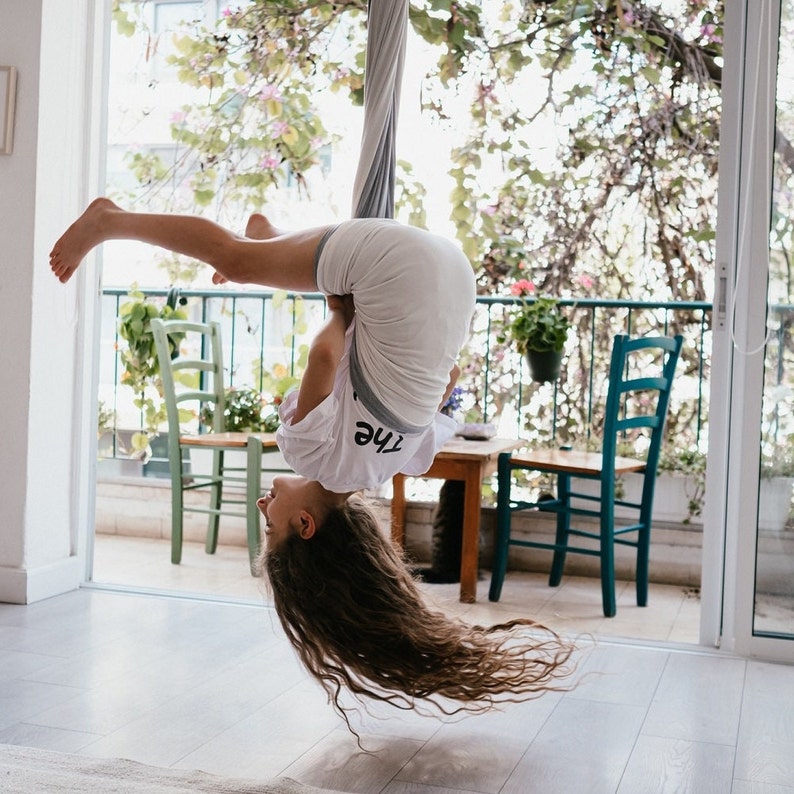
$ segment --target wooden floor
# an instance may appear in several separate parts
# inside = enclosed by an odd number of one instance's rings
[[[686,646],[601,640],[580,642],[576,689],[480,716],[445,720],[381,708],[353,719],[365,747],[361,750],[316,684],[306,676],[285,640],[272,610],[262,605],[84,589],[25,607],[0,604],[0,742],[106,757],[123,757],[154,765],[198,769],[221,775],[262,779],[281,776],[345,792],[396,794],[531,794],[692,792],[696,794],[781,794],[794,791],[794,667],[739,659]]]

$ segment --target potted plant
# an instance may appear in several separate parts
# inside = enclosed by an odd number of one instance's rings
[[[571,322],[559,310],[558,299],[547,296],[540,296],[528,300],[529,295],[534,292],[534,284],[522,278],[511,286],[511,293],[521,299],[521,307],[511,314],[504,336],[500,341],[512,340],[528,362],[532,379],[536,382],[550,382],[556,380],[559,376],[562,354]]]
[[[177,294],[172,291],[167,302],[162,305],[147,300],[144,294],[133,288],[129,294],[130,299],[119,307],[118,333],[127,344],[120,354],[123,370],[120,381],[132,388],[135,394],[134,405],[142,411],[144,427],[130,437],[131,456],[147,460],[151,455],[150,441],[158,434],[160,425],[166,420],[160,381],[160,370],[150,323],[153,318],[187,320],[187,314],[177,306]],[[173,334],[169,338],[172,355],[176,354],[184,335]]]
[[[262,394],[255,389],[248,387],[237,388],[232,386],[225,391],[224,425],[227,432],[275,432],[279,426],[279,419],[277,409],[277,401],[270,405]],[[211,430],[213,426],[214,414],[214,406],[208,403],[203,406],[200,415],[200,420],[203,425]]]

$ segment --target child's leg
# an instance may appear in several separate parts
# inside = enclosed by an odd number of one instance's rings
[[[131,239],[162,247],[203,261],[211,265],[224,279],[298,291],[312,291],[316,289],[314,274],[314,259],[317,246],[327,227],[316,228],[300,232],[281,232],[270,225],[263,216],[258,216],[255,225],[257,236],[274,235],[255,240],[236,235],[209,220],[193,216],[137,213],[124,211],[107,199],[96,199],[56,243],[50,255],[51,267],[55,275],[64,283],[69,279],[87,253],[100,243],[115,239]]]
[[[249,217],[244,234],[245,237],[250,239],[263,240],[283,235],[285,232],[274,227],[264,215],[258,213],[254,213]],[[212,279],[214,284],[221,284],[225,283],[229,280],[216,271],[213,275]]]

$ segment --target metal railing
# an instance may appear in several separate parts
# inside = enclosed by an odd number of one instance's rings
[[[461,421],[495,423],[499,433],[542,442],[590,441],[604,397],[612,340],[615,334],[684,334],[685,344],[671,406],[669,432],[678,448],[704,449],[706,441],[711,345],[711,304],[706,302],[673,303],[586,299],[559,301],[572,322],[561,379],[552,384],[531,383],[523,359],[509,343],[500,341],[508,315],[517,302],[510,298],[482,297],[478,299],[471,337],[461,356]],[[192,319],[221,322],[228,386],[250,386],[273,396],[281,384],[300,378],[310,340],[325,314],[324,299],[318,294],[300,296],[263,290],[185,290],[180,291],[180,301]],[[118,332],[119,307],[131,299],[126,289],[107,288],[103,291],[99,397],[102,414],[113,433],[113,456],[124,457],[123,445],[117,442],[126,433],[143,427],[143,417],[131,389],[123,384],[120,352],[125,345]],[[147,301],[165,303],[169,290],[141,290]]]

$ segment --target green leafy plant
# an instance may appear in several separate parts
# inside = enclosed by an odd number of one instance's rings
[[[511,314],[504,335],[499,341],[512,340],[523,355],[530,351],[544,352],[549,351],[562,352],[571,323],[560,311],[557,298],[542,296],[528,300],[526,296],[535,290],[530,281],[522,280],[515,283],[511,288],[511,292],[521,298],[522,304],[520,308]]]
[[[261,393],[255,389],[249,387],[237,388],[232,387],[226,390],[224,416],[226,430],[232,432],[275,432],[278,428],[280,423],[277,411],[277,402],[269,403]],[[203,406],[199,417],[202,424],[212,429],[214,418],[214,405],[208,403]]]
[[[142,412],[144,427],[140,432],[133,434],[131,440],[132,454],[145,456],[149,448],[150,439],[157,435],[160,426],[166,419],[159,365],[150,321],[155,318],[166,320],[187,319],[187,313],[167,302],[163,305],[147,300],[143,293],[134,289],[129,292],[130,299],[119,307],[118,335],[126,342],[126,347],[119,353],[123,367],[121,383],[133,389],[136,395],[134,403]],[[169,340],[172,357],[177,353],[185,334],[171,334]]]
[[[116,411],[109,407],[100,399],[97,408],[97,428],[98,458],[112,457],[114,449],[113,436],[117,423],[117,416]]]
[[[101,399],[98,403],[97,414],[97,433],[100,438],[104,433],[113,429],[116,425],[117,418],[116,411],[106,405]]]

